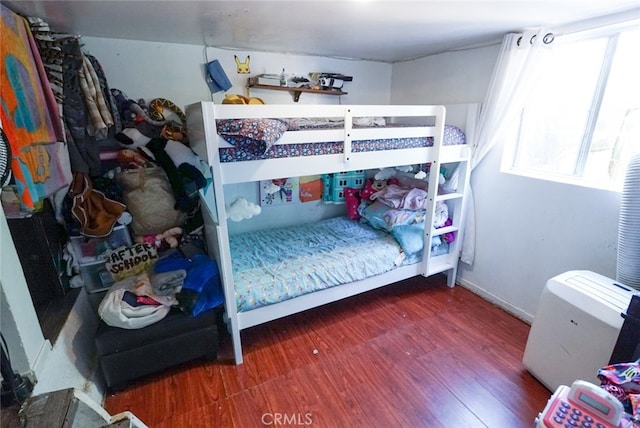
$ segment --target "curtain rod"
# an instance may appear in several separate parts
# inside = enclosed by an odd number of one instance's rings
[[[636,27],[640,30],[640,8],[634,8],[632,9],[608,15],[590,19],[565,25],[555,29],[554,33],[558,36],[565,40],[582,37],[593,34],[596,35],[600,32],[609,32],[613,30],[620,30],[628,28]]]

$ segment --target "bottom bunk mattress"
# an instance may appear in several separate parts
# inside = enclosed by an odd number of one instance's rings
[[[390,271],[401,264],[416,262],[418,257],[408,261],[403,259],[400,245],[390,234],[346,217],[337,217],[309,224],[238,234],[230,237],[230,247],[238,311],[243,312],[323,289],[363,279]]]

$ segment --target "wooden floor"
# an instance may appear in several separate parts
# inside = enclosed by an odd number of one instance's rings
[[[444,276],[427,278],[418,277],[359,296],[246,330],[242,334],[245,364],[237,366],[232,363],[230,341],[224,340],[218,362],[199,361],[132,383],[126,390],[107,396],[105,407],[111,415],[128,409],[150,427],[240,427],[283,426],[342,427],[462,427],[531,428],[537,413],[544,408],[550,392],[524,369],[521,361],[529,329],[528,325],[461,287],[446,288]]]

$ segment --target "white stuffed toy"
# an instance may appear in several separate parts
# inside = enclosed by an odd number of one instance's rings
[[[226,206],[227,213],[227,218],[235,222],[241,221],[245,219],[249,219],[256,215],[259,215],[261,212],[261,207],[249,201],[242,197],[237,197],[230,205]]]

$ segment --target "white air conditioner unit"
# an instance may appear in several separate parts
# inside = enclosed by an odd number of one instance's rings
[[[570,385],[576,380],[585,380],[600,385],[597,375],[598,369],[608,364],[624,320],[621,315],[628,307],[635,290],[620,284],[611,279],[589,271],[568,271],[549,280],[540,298],[536,315],[530,330],[524,354],[523,362],[527,369],[548,388],[553,392],[559,385]]]

